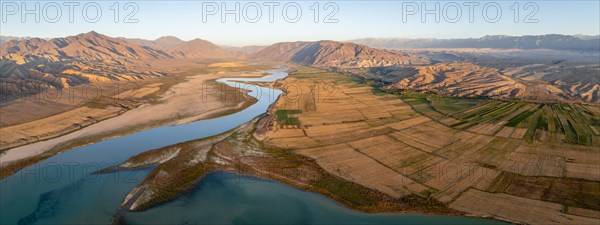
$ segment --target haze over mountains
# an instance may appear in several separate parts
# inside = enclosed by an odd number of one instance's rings
[[[261,60],[291,62],[316,67],[341,69],[356,75],[382,82],[389,88],[414,89],[433,91],[456,96],[483,96],[509,99],[534,97],[546,101],[581,101],[600,104],[600,86],[598,82],[600,67],[594,57],[598,57],[598,43],[600,39],[560,35],[525,36],[521,37],[491,36],[475,39],[440,40],[436,39],[417,40],[397,39],[361,39],[356,41],[365,45],[348,42],[326,41],[277,43],[270,46],[222,47],[201,39],[186,41],[171,36],[167,36],[152,40],[109,37],[92,31],[70,37],[46,39],[32,38],[4,38],[10,40],[0,46],[0,82],[12,84],[3,86],[3,94],[24,94],[38,92],[40,87],[32,87],[32,83],[41,84],[42,88],[65,88],[86,83],[125,80],[136,80],[167,75],[162,68],[151,68],[148,63],[152,61],[167,62],[178,60],[199,60],[205,63],[214,60]],[[389,48],[422,48],[477,48],[522,49],[529,54],[521,58],[511,59],[512,55],[496,57],[494,51],[471,53],[428,50],[424,51],[398,50]],[[531,49],[550,49],[561,60],[549,60],[544,58],[532,62],[540,54],[549,55],[545,52],[537,53]],[[589,59],[584,62],[569,61],[565,50],[577,50],[585,53],[568,53]]]
[[[507,49],[546,49],[559,50],[582,51],[600,51],[600,36],[591,36],[579,35],[575,36],[554,34],[546,35],[509,36],[501,35],[490,35],[479,38],[455,39],[417,39],[395,38],[368,38],[351,40],[353,42],[376,48],[405,49],[408,48],[484,48]]]
[[[3,44],[7,42],[13,40],[17,40],[28,39],[31,37],[22,37],[6,36],[0,36],[0,44]]]

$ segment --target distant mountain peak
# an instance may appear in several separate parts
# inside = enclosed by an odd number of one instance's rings
[[[189,43],[211,43],[203,39],[197,38],[194,39],[189,41]]]
[[[163,36],[153,41],[156,44],[164,48],[169,48],[185,43],[184,41],[176,37],[172,36]]]
[[[163,47],[172,47],[174,46],[185,42],[178,38],[173,36],[163,36],[158,38],[153,42]]]
[[[104,38],[108,36],[106,36],[101,34],[94,31],[89,31],[91,32],[83,33],[75,36],[77,36],[77,37],[94,38]]]
[[[154,41],[163,41],[167,40],[174,41],[179,41],[183,42],[182,40],[174,36],[163,36],[158,38]]]

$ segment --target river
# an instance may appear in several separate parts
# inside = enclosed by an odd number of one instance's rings
[[[266,71],[272,75],[260,78],[224,78],[216,81],[232,86],[244,88],[250,91],[248,95],[259,99],[256,103],[239,112],[226,116],[179,125],[167,125],[120,137],[113,138],[67,151],[28,167],[0,181],[0,224],[104,224],[109,223],[126,195],[145,178],[151,169],[117,172],[97,175],[92,173],[108,166],[116,165],[137,154],[154,149],[196,139],[213,136],[230,130],[249,121],[265,112],[281,93],[280,90],[241,84],[234,81],[254,81],[259,82],[272,81],[286,77],[285,67]],[[229,173],[210,173],[192,191],[170,202],[159,205],[144,212],[129,212],[124,215],[123,220],[134,224],[265,224],[269,223],[273,224],[346,224],[350,223],[387,224],[415,223],[424,224],[505,224],[495,221],[463,217],[395,214],[368,214],[349,209],[334,201],[318,194],[307,192],[276,182],[244,176],[235,176]]]

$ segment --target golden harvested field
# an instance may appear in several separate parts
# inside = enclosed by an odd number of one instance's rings
[[[463,194],[450,205],[452,208],[470,213],[479,216],[492,215],[496,217],[527,224],[598,224],[598,219],[563,213],[564,207],[560,204],[528,199],[500,193],[492,193],[471,189]]]
[[[424,193],[428,188],[401,175],[372,159],[362,154],[346,144],[338,144],[322,147],[298,150],[298,153],[317,159],[317,163],[330,172],[347,180],[362,184],[370,188],[376,189],[393,197],[399,197],[413,193]]]
[[[105,99],[99,98],[88,100],[87,104],[81,105],[79,101],[70,102],[70,106],[63,105],[63,111],[56,113],[46,110],[25,110],[47,115],[46,117],[35,119],[21,115],[23,110],[41,103],[39,102],[11,102],[4,111],[11,112],[12,108],[20,105],[22,107],[8,114],[7,120],[19,121],[25,121],[27,122],[2,126],[0,130],[0,136],[2,136],[2,140],[0,140],[0,150],[4,150],[27,144],[60,136],[67,134],[109,118],[117,116],[132,108],[136,107],[144,101],[146,96],[150,95],[159,91],[163,83],[152,83],[133,89],[126,89],[119,93],[106,93],[115,95],[105,97],[113,100],[108,101]],[[58,101],[56,105],[62,105]]]
[[[302,90],[304,94],[280,98],[271,110],[303,110],[298,114],[292,114],[301,124],[293,128],[274,125],[263,140],[266,144],[281,147],[312,158],[328,172],[366,187],[378,190],[396,198],[412,194],[433,198],[459,211],[478,216],[489,216],[521,223],[542,224],[599,223],[600,206],[594,203],[600,200],[600,155],[594,139],[585,139],[586,134],[579,137],[589,145],[562,143],[557,136],[564,133],[552,129],[558,122],[563,109],[584,110],[584,106],[563,106],[555,108],[533,104],[505,103],[482,101],[469,105],[451,117],[447,113],[454,109],[446,105],[445,113],[438,112],[432,107],[422,104],[420,100],[400,98],[391,94],[375,94],[370,87],[356,83],[346,76],[316,69],[299,68],[280,84],[284,85],[293,84],[296,90]],[[580,121],[585,116],[572,111],[565,120]],[[576,185],[565,185],[565,180],[580,182]],[[534,124],[541,117],[540,121],[557,121],[553,123]],[[564,201],[571,198],[587,200],[574,202]],[[533,130],[520,124],[533,124]],[[337,88],[325,89],[323,83]],[[535,193],[551,193],[545,197]],[[460,119],[469,116],[469,120]]]
[[[2,140],[0,142],[0,149],[5,149],[33,142],[47,139],[59,136],[79,129],[110,117],[113,117],[125,111],[124,109],[117,107],[109,107],[105,109],[91,108],[84,106],[52,116],[37,120],[7,127],[0,128],[0,136],[2,136]]]

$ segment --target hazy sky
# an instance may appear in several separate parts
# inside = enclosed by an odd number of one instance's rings
[[[11,36],[63,37],[93,30],[110,36],[155,39],[161,36],[172,35],[185,40],[200,38],[219,44],[236,46],[269,44],[282,41],[311,40],[346,40],[365,37],[451,38],[479,37],[490,34],[519,35],[556,33],[598,35],[600,31],[600,1],[532,1],[472,1],[468,2],[432,1],[327,1],[260,2],[240,1],[135,1],[127,5],[127,1],[101,0],[94,3],[80,1],[78,6],[70,6],[74,2],[40,1],[12,1],[2,0],[0,35]],[[225,15],[226,21],[222,21],[223,5],[235,13]],[[124,23],[125,17],[136,10],[128,23]],[[423,6],[434,13],[422,15]],[[118,7],[118,22],[113,21]],[[313,21],[318,7],[318,22]],[[23,14],[25,8],[33,11],[29,14]],[[235,21],[236,13],[240,16],[240,22]],[[301,16],[297,17],[296,10],[301,9]],[[95,13],[98,6],[101,12],[100,16]],[[325,23],[325,18],[331,14],[330,20]],[[35,22],[36,15],[40,17],[40,22]],[[83,15],[83,8],[87,8],[87,14]],[[283,14],[283,8],[287,8],[287,14]],[[70,8],[73,12],[70,24]],[[236,12],[236,3],[240,6]],[[37,12],[36,3],[40,4]],[[438,15],[439,22],[434,21]],[[58,8],[61,13],[57,17]],[[256,15],[260,10],[260,18]],[[496,12],[501,9],[501,15]]]

